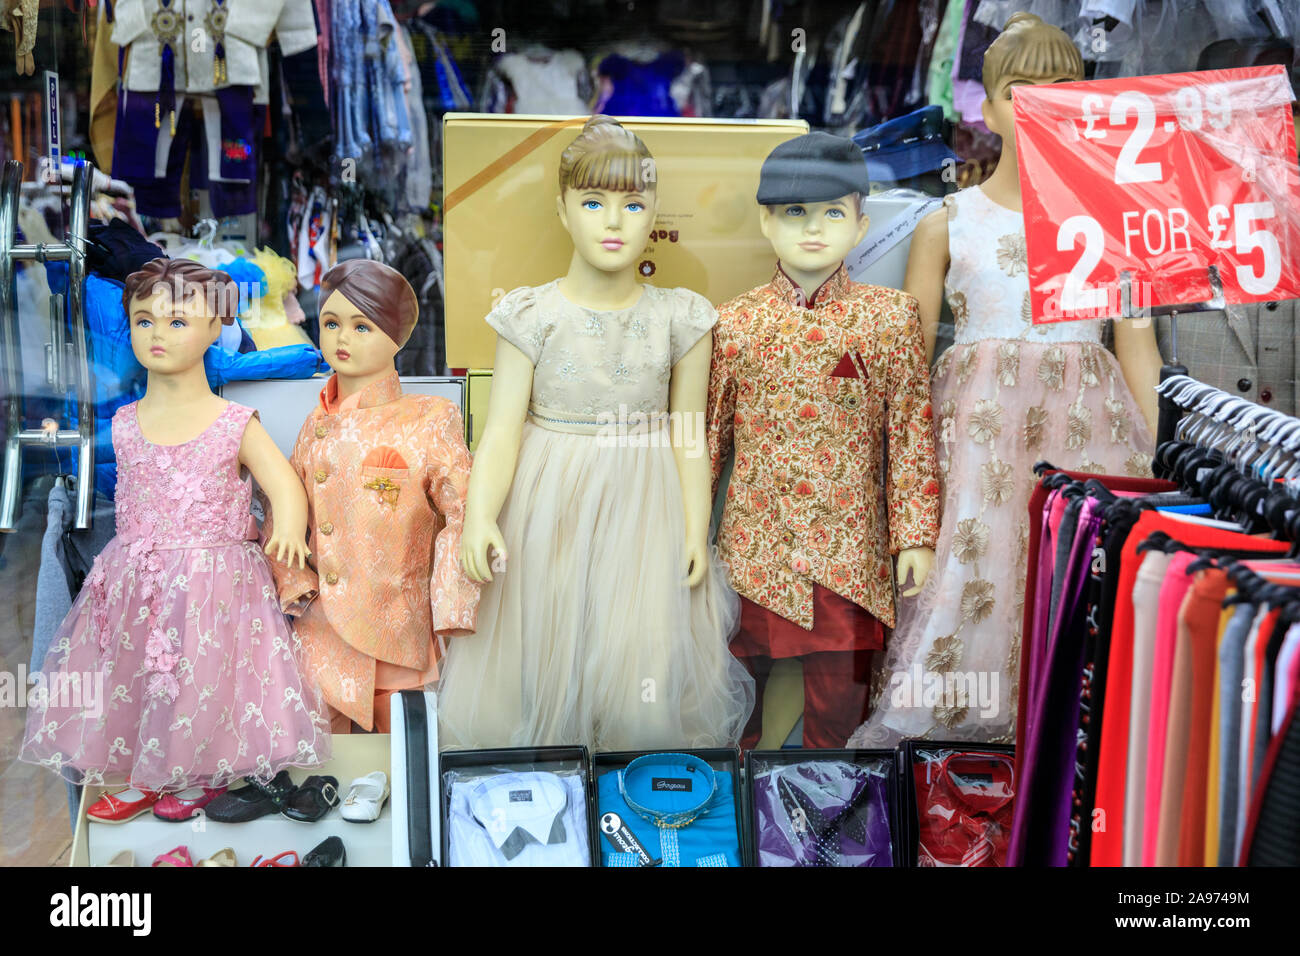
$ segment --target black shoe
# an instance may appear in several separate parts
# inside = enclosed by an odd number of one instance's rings
[[[313,775],[289,795],[281,809],[284,816],[295,821],[313,823],[323,818],[330,810],[341,802],[337,779],[331,776]]]
[[[205,809],[206,817],[214,822],[233,823],[247,822],[280,811],[296,789],[287,770],[281,770],[271,781],[263,783],[251,777],[245,777],[248,786],[235,790],[231,790],[214,799]]]
[[[346,854],[343,842],[338,836],[332,836],[327,838],[304,857],[301,864],[304,867],[346,867]]]

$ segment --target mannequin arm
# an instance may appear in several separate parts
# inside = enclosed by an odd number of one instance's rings
[[[463,420],[456,406],[447,401],[427,423],[431,448],[427,495],[445,521],[435,540],[430,586],[431,613],[434,633],[448,637],[459,636],[475,632],[481,590],[478,584],[469,580],[459,563],[471,459],[465,442]]]
[[[1115,351],[1126,382],[1137,401],[1148,424],[1151,434],[1155,436],[1158,426],[1158,398],[1155,390],[1159,383],[1160,370],[1163,364],[1156,340],[1154,323],[1148,318],[1141,320],[1116,321],[1114,325]]]
[[[488,552],[489,546],[496,550],[498,558],[504,562],[508,557],[497,519],[513,481],[523,426],[532,389],[533,364],[521,351],[502,337],[498,337],[487,421],[474,458],[471,472],[460,551],[461,565],[472,580],[482,583],[492,581],[492,570]]]
[[[903,289],[918,301],[920,323],[927,365],[933,363],[943,296],[944,283],[949,263],[948,240],[948,207],[941,207],[922,218],[913,233],[904,281]]]
[[[687,552],[687,584],[692,587],[703,581],[708,568],[707,537],[711,511],[711,469],[705,434],[705,415],[713,334],[706,332],[673,367],[670,385],[669,404],[673,422],[673,448],[680,480],[685,514],[685,537]]]
[[[306,569],[306,558],[311,553],[306,544],[308,510],[306,492],[298,475],[276,446],[259,420],[252,416],[246,426],[240,447],[239,460],[251,473],[268,498],[277,520],[264,548],[266,554],[292,568],[296,559],[299,570]]]

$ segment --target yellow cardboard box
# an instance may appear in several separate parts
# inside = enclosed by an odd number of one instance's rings
[[[488,369],[494,364],[495,333],[483,318],[505,292],[522,285],[539,285],[565,274],[572,254],[572,245],[555,211],[560,154],[576,136],[587,117],[449,113],[444,116],[443,142],[447,357],[450,367]],[[755,199],[761,162],[776,145],[808,131],[805,121],[631,118],[618,119],[641,136],[655,158],[660,206],[653,237],[639,266],[644,280],[662,287],[686,286],[718,304],[769,279],[776,263],[769,243],[761,236]]]

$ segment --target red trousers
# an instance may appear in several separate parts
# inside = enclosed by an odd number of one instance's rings
[[[803,665],[804,702],[803,723],[803,748],[843,748],[848,738],[866,717],[869,704],[870,668],[874,650],[816,652],[796,657]],[[761,736],[764,689],[774,661],[771,657],[748,656],[739,658],[754,677],[756,684],[755,708],[742,736],[741,749],[752,750]]]

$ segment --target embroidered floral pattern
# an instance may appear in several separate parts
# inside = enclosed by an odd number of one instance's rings
[[[1140,452],[1133,452],[1125,462],[1125,473],[1133,477],[1151,477],[1151,457]]]
[[[989,526],[977,517],[959,520],[953,542],[953,554],[961,564],[971,564],[987,553],[990,535]]]
[[[955,636],[951,635],[937,639],[925,658],[925,665],[927,670],[934,673],[942,673],[954,671],[960,666],[964,652],[964,643]]]
[[[987,580],[976,578],[966,583],[963,587],[961,599],[961,611],[963,616],[974,623],[978,623],[986,618],[992,613],[995,597],[995,589],[993,583]]]
[[[1067,432],[1066,447],[1072,450],[1081,450],[1090,442],[1092,433],[1090,409],[1080,401],[1077,400],[1069,406],[1067,413]]]
[[[1084,345],[1080,351],[1080,379],[1082,384],[1087,387],[1095,387],[1101,384],[1103,372],[1100,351],[1098,347]]]
[[[992,506],[1002,506],[1010,500],[1014,492],[1013,469],[1009,463],[994,458],[981,466],[980,473],[981,486],[984,499]]]
[[[989,399],[984,399],[977,402],[968,424],[968,431],[971,438],[978,444],[986,444],[990,442],[1001,432],[1003,421],[1002,407],[996,401]]]
[[[1054,390],[1061,390],[1064,385],[1065,357],[1063,349],[1057,346],[1053,346],[1046,351],[1041,359],[1038,372],[1040,381],[1048,388]]]
[[[1024,445],[1027,451],[1031,451],[1041,448],[1043,443],[1044,433],[1048,418],[1046,409],[1041,406],[1032,406],[1027,409],[1025,423],[1023,429]]]
[[[969,379],[974,368],[977,350],[974,345],[955,347],[958,354],[955,365],[956,378],[959,384],[965,384]]]
[[[1007,387],[1013,387],[1017,384],[1019,368],[1020,352],[1019,342],[1005,342],[999,348],[998,353],[997,376],[1000,385]]]
[[[1131,421],[1126,407],[1123,402],[1113,398],[1106,398],[1105,407],[1110,430],[1111,442],[1118,444],[1125,443],[1128,439],[1131,429]]]
[[[949,303],[954,319],[955,332],[959,335],[965,331],[969,317],[969,309],[965,294],[960,292],[953,292],[948,298]]]
[[[814,625],[810,580],[836,590],[890,626],[894,619],[894,589],[890,551],[934,545],[938,535],[939,476],[934,415],[915,300],[897,291],[850,282],[842,271],[827,281],[810,310],[799,305],[795,287],[779,272],[772,282],[719,306],[709,387],[708,440],[715,484],[731,448],[736,456],[717,541],[722,559],[729,565],[732,584],[740,594],[809,629]],[[801,577],[792,572],[784,532],[802,549],[809,568]],[[850,353],[864,375],[847,379],[830,375]],[[882,438],[888,434],[888,470],[882,474]],[[885,489],[886,507],[878,510],[876,487]]]
[[[1026,243],[1023,234],[1012,234],[999,237],[996,257],[999,267],[1009,276],[1015,276],[1026,273],[1027,267]]]

